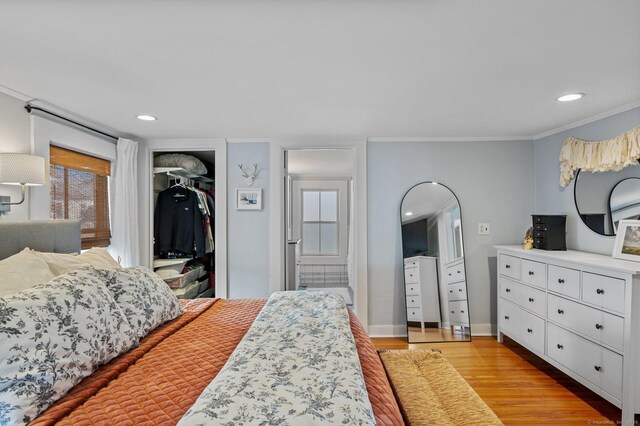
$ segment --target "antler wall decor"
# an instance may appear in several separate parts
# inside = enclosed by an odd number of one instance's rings
[[[253,185],[258,173],[258,167],[257,163],[253,163],[253,172],[251,173],[244,169],[242,164],[240,163],[239,162],[238,166],[242,172],[242,175],[245,179],[248,185],[251,186]]]

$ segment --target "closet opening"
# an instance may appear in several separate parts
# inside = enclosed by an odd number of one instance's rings
[[[286,235],[285,276],[285,286],[286,290],[307,291],[324,291],[336,293],[343,297],[348,306],[353,307],[356,299],[356,287],[354,277],[354,192],[353,181],[354,157],[352,149],[287,149],[285,153],[285,225]]]
[[[153,259],[153,269],[169,286],[177,297],[183,299],[191,299],[205,297],[215,297],[216,271],[215,223],[216,205],[215,182],[215,151],[152,151],[153,208],[151,212]]]

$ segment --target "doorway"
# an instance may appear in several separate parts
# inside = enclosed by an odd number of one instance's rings
[[[285,281],[287,290],[306,291],[326,291],[341,295],[348,306],[353,307],[357,291],[354,278],[354,210],[353,206],[354,194],[353,178],[354,170],[354,157],[352,149],[287,149],[285,153],[285,227],[287,248],[285,258]]]

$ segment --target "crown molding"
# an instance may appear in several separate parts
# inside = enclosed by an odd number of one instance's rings
[[[25,102],[29,101],[32,97],[28,95],[0,84],[0,92]]]
[[[578,121],[570,123],[554,129],[531,136],[531,140],[535,141],[556,134],[603,119],[610,117],[614,115],[628,111],[638,107],[640,107],[640,100],[632,103],[615,108]]]
[[[388,142],[475,142],[498,141],[530,141],[532,136],[497,136],[495,137],[373,137],[367,138],[367,142],[373,143]]]

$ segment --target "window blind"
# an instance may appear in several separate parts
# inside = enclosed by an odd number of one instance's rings
[[[110,245],[110,235],[108,188],[108,179],[110,175],[111,163],[106,160],[51,145],[50,150],[50,192],[51,196],[50,213],[51,219],[72,219],[81,221],[81,249],[87,249],[93,247],[105,247]]]

